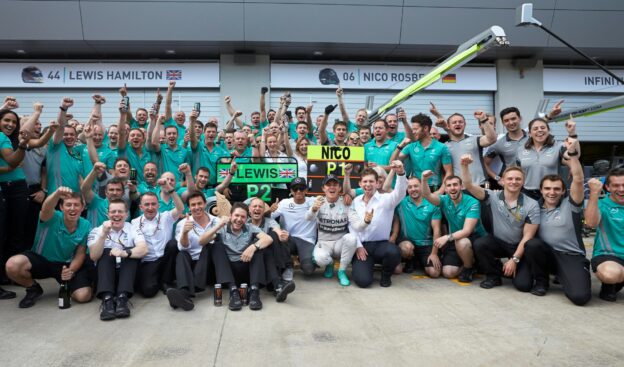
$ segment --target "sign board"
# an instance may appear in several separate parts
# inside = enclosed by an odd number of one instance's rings
[[[544,92],[571,92],[594,93],[624,93],[624,85],[620,84],[616,79],[610,76],[601,70],[591,69],[567,69],[545,68],[543,71],[543,82]],[[624,78],[624,70],[620,69],[611,71],[621,78]]]
[[[298,175],[296,159],[290,158],[293,162],[286,163],[237,163],[238,168],[231,182],[233,184],[270,184],[289,183]],[[222,183],[229,173],[230,163],[217,163],[217,181]]]
[[[333,174],[342,179],[344,178],[344,167],[350,162],[353,166],[353,170],[350,178],[351,186],[354,189],[358,187],[359,178],[359,174],[364,167],[364,147],[345,147],[313,146],[308,146],[308,177],[308,195],[317,195],[322,194],[322,181],[328,174]]]
[[[434,68],[429,66],[387,65],[304,64],[271,63],[271,88],[308,89],[313,88],[320,89],[336,89],[338,85],[347,89],[401,90],[418,81]],[[430,90],[444,90],[493,91],[497,90],[496,67],[463,67],[446,76],[426,89]]]
[[[218,88],[220,84],[219,63],[90,63],[44,63],[33,61],[28,63],[0,63],[0,87],[15,88],[120,88],[125,82],[129,88],[146,87],[165,88],[170,81],[175,81],[178,88]]]

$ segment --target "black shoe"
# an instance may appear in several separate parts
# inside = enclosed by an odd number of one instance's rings
[[[252,310],[261,310],[263,305],[260,299],[260,294],[259,289],[255,288],[254,288],[250,290],[249,297],[249,308]]]
[[[169,288],[166,293],[166,295],[169,301],[170,306],[175,309],[180,308],[185,311],[189,311],[194,308],[194,304],[184,291],[179,289],[173,288]]]
[[[616,290],[618,285],[612,284],[608,284],[602,283],[601,289],[599,294],[599,298],[609,302],[615,302],[617,299],[617,292]]]
[[[28,308],[33,306],[38,298],[43,294],[43,290],[39,284],[35,282],[32,286],[26,289],[26,294],[24,298],[19,302],[19,308]]]
[[[113,320],[116,318],[115,313],[115,302],[112,296],[111,297],[110,295],[105,297],[102,301],[102,303],[100,309],[101,309],[100,318],[102,321],[108,321]]]
[[[242,303],[239,292],[237,288],[230,290],[229,309],[232,311],[238,311],[242,309]]]
[[[390,287],[392,284],[391,278],[392,274],[390,273],[388,273],[382,272],[382,274],[380,282],[380,286],[383,287]]]
[[[545,296],[548,290],[548,286],[544,285],[545,284],[536,283],[532,288],[530,292],[532,294],[538,296]]]
[[[403,273],[410,274],[414,272],[414,266],[413,259],[407,259],[405,265],[403,268]]]
[[[16,293],[11,291],[6,290],[1,287],[0,288],[0,299],[2,299],[3,300],[16,298]]]
[[[493,288],[497,286],[501,286],[502,285],[502,281],[500,277],[496,277],[498,278],[488,278],[480,283],[480,287],[485,289],[489,289]]]
[[[464,267],[461,273],[460,273],[458,277],[458,281],[462,283],[471,283],[473,280],[473,276],[475,272],[474,268],[468,268]]]
[[[275,291],[275,294],[276,302],[280,303],[285,301],[287,297],[288,294],[293,292],[295,289],[295,285],[294,281],[281,281]]]
[[[118,296],[117,296],[115,304],[115,316],[118,318],[126,318],[130,316],[129,302],[128,297],[125,293],[123,293]]]

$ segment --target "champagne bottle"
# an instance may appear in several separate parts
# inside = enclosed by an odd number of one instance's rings
[[[68,281],[63,281],[60,286],[58,299],[59,305],[59,309],[67,309],[71,307],[70,291],[69,288]]]

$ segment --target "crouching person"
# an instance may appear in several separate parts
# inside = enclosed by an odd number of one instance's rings
[[[134,285],[137,268],[141,259],[147,254],[148,250],[142,231],[138,229],[132,229],[132,225],[126,221],[128,214],[126,203],[121,199],[114,199],[109,201],[108,212],[108,219],[100,226],[93,229],[89,235],[88,245],[91,259],[97,263],[96,267],[98,276],[97,287],[97,297],[102,299],[100,318],[103,322],[118,318],[126,318],[130,316],[129,301],[134,292]]]
[[[72,299],[77,302],[90,302],[92,295],[91,282],[88,277],[90,264],[86,257],[86,247],[90,226],[88,221],[80,216],[85,206],[81,194],[66,187],[59,187],[55,192],[48,196],[42,205],[34,244],[31,250],[11,257],[6,264],[6,271],[9,278],[18,284],[26,288],[26,295],[19,303],[19,308],[28,308],[33,306],[38,298],[43,294],[43,289],[34,279],[55,278],[59,283],[68,281]],[[60,211],[54,210],[60,200]]]

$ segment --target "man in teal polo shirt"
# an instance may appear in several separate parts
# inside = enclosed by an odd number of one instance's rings
[[[82,151],[83,173],[85,177],[90,171],[93,166],[93,162],[99,161],[105,164],[107,169],[112,169],[117,156],[115,152],[107,144],[103,144],[104,131],[101,125],[96,124],[92,126],[87,126],[84,130],[84,134],[87,144],[87,149]]]
[[[422,189],[424,198],[440,208],[448,222],[449,228],[449,234],[436,238],[433,245],[443,250],[442,266],[442,275],[447,278],[458,277],[458,281],[468,283],[472,281],[474,272],[473,267],[474,261],[473,244],[476,239],[487,234],[481,222],[481,211],[480,202],[472,196],[463,194],[462,189],[462,178],[455,176],[447,177],[444,182],[445,195],[431,193],[427,181],[434,175],[430,169],[422,173]]]
[[[416,264],[423,268],[426,274],[433,278],[437,278],[441,273],[442,267],[439,254],[438,247],[433,246],[433,241],[441,236],[441,213],[439,208],[423,198],[420,179],[412,176],[408,181],[407,190],[408,194],[395,209],[395,218],[390,242],[398,243],[402,257],[407,262],[402,272],[411,273]]]
[[[152,149],[156,154],[159,159],[160,167],[160,172],[169,172],[173,173],[177,180],[181,182],[184,178],[181,172],[177,171],[179,166],[184,163],[191,164],[191,157],[190,150],[179,145],[178,142],[178,132],[176,128],[168,125],[165,129],[166,144],[159,144],[159,128],[154,129],[151,143],[152,145]],[[159,118],[159,124],[162,124],[163,120]]]
[[[192,170],[194,175],[196,175],[200,167],[206,167],[209,171],[209,186],[215,186],[217,182],[217,173],[216,168],[217,164],[221,158],[230,156],[230,152],[215,144],[215,140],[218,128],[214,123],[208,122],[204,128],[204,137],[203,142],[198,141],[198,136],[191,130],[190,138],[192,153]],[[193,123],[197,117],[194,110],[190,118]]]
[[[122,112],[121,112],[119,124],[119,139],[117,151],[117,156],[120,157],[127,158],[132,168],[137,170],[137,182],[140,186],[144,181],[144,167],[148,162],[152,162],[153,160],[151,152],[146,148],[145,143],[146,139],[145,134],[140,128],[131,128],[128,134],[126,127],[126,115]],[[128,142],[130,146],[128,148]]]
[[[431,190],[441,195],[444,191],[441,185],[445,178],[453,174],[452,165],[452,158],[449,149],[443,144],[431,137],[430,132],[432,126],[432,122],[429,116],[423,114],[419,114],[412,117],[412,130],[415,141],[410,143],[406,138],[401,144],[397,146],[400,151],[395,152],[391,160],[398,159],[403,161],[409,159],[412,170],[411,175],[417,177],[421,177],[424,171],[430,170],[434,173],[429,183]],[[443,168],[444,174],[441,173]]]
[[[67,125],[66,111],[73,105],[73,100],[68,98],[64,98],[61,104],[58,119],[59,126],[55,132],[51,141],[46,155],[47,185],[47,191],[50,193],[56,191],[58,187],[63,186],[68,187],[75,192],[79,192],[80,188],[80,182],[82,175],[82,164],[80,151],[77,151],[75,146],[77,142],[77,133],[75,128]]]
[[[624,286],[624,168],[610,170],[605,181],[608,195],[599,201],[598,198],[602,190],[602,183],[594,177],[588,182],[590,189],[589,199],[585,211],[585,221],[588,226],[596,229],[596,235],[591,265],[597,277],[602,283],[599,297],[605,301],[616,302],[617,294]]]
[[[384,120],[380,119],[373,124],[373,131],[374,139],[364,145],[365,153],[365,160],[368,164],[369,167],[380,166],[387,171],[389,170],[389,163],[394,152],[398,144],[387,138],[387,125]]]
[[[11,257],[6,264],[7,274],[12,280],[26,288],[26,295],[19,303],[19,308],[28,308],[33,306],[38,298],[43,294],[43,289],[34,279],[55,278],[59,283],[68,282],[72,298],[77,302],[89,302],[92,295],[91,282],[88,276],[88,267],[85,263],[87,238],[90,228],[88,221],[80,217],[84,204],[80,194],[66,187],[61,187],[48,196],[42,205],[40,220],[32,249],[21,254]],[[53,210],[61,200],[60,211]]]
[[[177,131],[177,135],[176,139],[178,145],[182,145],[186,131],[185,123],[186,117],[185,113],[182,111],[178,111],[173,114],[172,108],[173,94],[173,90],[176,84],[176,81],[169,81],[165,102],[165,106],[164,127],[175,127]],[[156,129],[157,131],[160,129]]]

